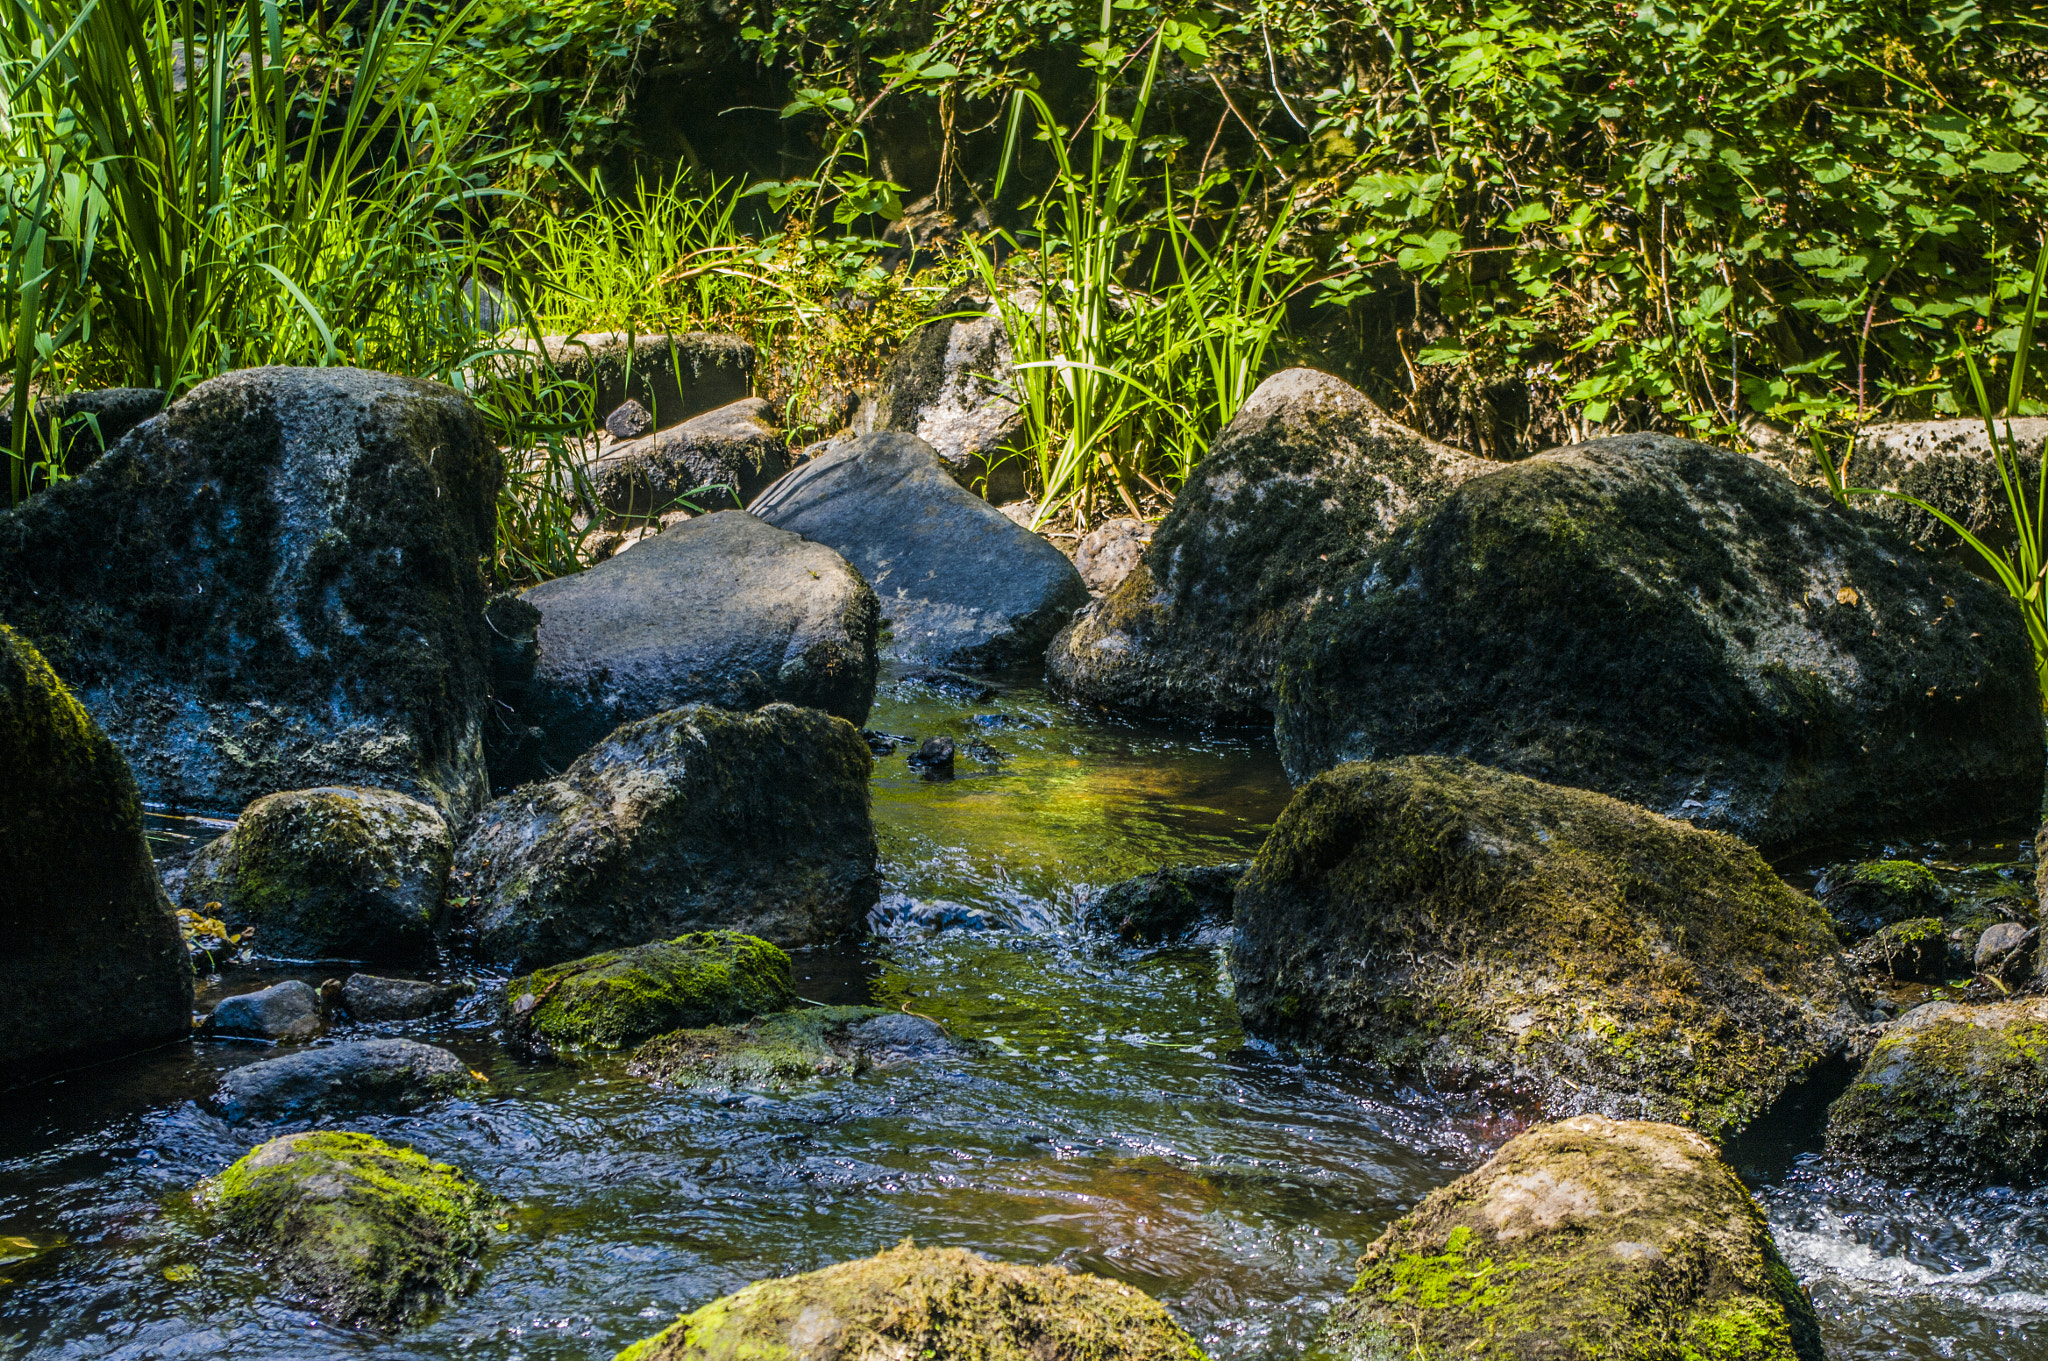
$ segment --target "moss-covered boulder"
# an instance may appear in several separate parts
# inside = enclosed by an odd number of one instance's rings
[[[0,624],[0,1082],[176,1040],[188,1033],[193,999],[192,976],[182,938],[145,843],[138,791],[126,760],[25,638]]]
[[[1288,638],[1276,683],[1276,735],[1289,777],[1299,780],[1347,761],[1410,754],[1454,754],[1558,783],[1597,790],[1779,850],[1862,835],[1993,824],[2036,814],[2042,781],[2039,693],[2019,608],[1992,582],[1909,549],[1872,520],[1798,486],[1757,459],[1685,440],[1639,433],[1558,449],[1468,481],[1325,589]]]
[[[857,728],[817,710],[775,703],[747,714],[700,705],[622,725],[556,779],[528,785],[490,804],[458,848],[453,893],[484,957],[529,970],[695,930],[733,928],[791,947],[831,941],[857,930],[879,895],[878,849],[870,811],[871,755]]]
[[[1483,1166],[1428,1197],[1367,1248],[1355,1288],[1333,1311],[1317,1350],[1336,1361],[1520,1361],[1541,1357],[1604,1357],[1667,1361],[1823,1361],[1822,1341],[1812,1305],[1776,1251],[1762,1211],[1706,1139],[1674,1126],[1587,1115],[1530,1130],[1511,1141]]]
[[[1242,862],[1215,866],[1163,866],[1151,872],[1110,886],[1088,904],[1083,921],[1088,930],[1116,936],[1125,943],[1147,945],[1189,940],[1205,930],[1218,931],[1229,927],[1236,886],[1247,865]]]
[[[864,1006],[818,1006],[757,1018],[740,1025],[674,1031],[647,1042],[635,1053],[628,1067],[635,1074],[670,1085],[718,1089],[752,1088],[776,1090],[824,1077],[896,1066],[958,1051],[944,1027],[929,1018]]]
[[[1554,1115],[1590,1110],[1675,1121],[1713,1133],[1738,1130],[1816,1062],[1840,1049],[1861,1012],[1819,904],[1789,888],[1746,844],[1587,791],[1557,787],[1456,759],[1418,757],[1341,766],[1300,788],[1238,886],[1232,966],[1243,1024],[1254,1035],[1306,1042],[1447,1085],[1496,1085],[1525,1091]]]
[[[132,763],[145,799],[193,811],[233,815],[263,794],[330,784],[366,785],[417,794],[457,822],[475,810],[486,794],[481,742],[489,651],[480,563],[491,556],[504,461],[467,398],[439,384],[348,368],[261,368],[230,372],[201,384],[135,430],[84,473],[0,515],[0,615],[32,639]]]
[[[972,1359],[976,1361],[1199,1361],[1203,1354],[1160,1304],[1131,1286],[1057,1268],[997,1263],[960,1249],[919,1249],[907,1242],[893,1251],[801,1275],[755,1283],[684,1316],[668,1329],[619,1353],[615,1361],[868,1361],[884,1357]]]
[[[1280,642],[1321,588],[1356,575],[1354,568],[1403,515],[1441,499],[1457,482],[1497,466],[1432,442],[1391,420],[1365,396],[1335,377],[1308,369],[1288,369],[1262,382],[1192,472],[1135,570],[1104,598],[1082,610],[1047,650],[1048,678],[1060,693],[1090,704],[1133,713],[1242,720],[1266,718]]]
[[[201,849],[192,859],[180,895],[181,905],[202,915],[256,928],[251,952],[274,960],[414,963],[431,957],[454,851],[448,825],[432,805],[391,790],[335,786],[267,795],[247,807],[230,832]]]
[[[1886,860],[1861,862],[1832,869],[1825,877],[1821,899],[1841,934],[1848,940],[1860,940],[1893,925],[1939,913],[1943,897],[1940,883],[1926,866],[1912,861]]]
[[[508,1040],[517,1048],[534,1053],[572,1053],[583,1049],[621,1049],[678,1028],[723,1025],[794,1005],[790,957],[769,942],[734,932],[704,932],[576,960],[511,980],[504,991],[503,1014]]]
[[[1899,1181],[1968,1186],[2031,1185],[2048,1179],[2048,998],[2030,998],[1984,1005],[1931,1002],[1902,1015],[1872,1049],[1852,1086],[1830,1108],[1826,1139],[1828,1156]]]
[[[238,1160],[203,1190],[202,1199],[216,1209],[230,1230],[259,1253],[299,1293],[336,1321],[391,1326],[407,1322],[471,1287],[489,1238],[495,1199],[456,1169],[358,1132],[307,1132],[270,1141]]]
[[[1888,925],[1844,955],[1845,962],[1851,967],[1898,981],[1937,982],[1952,976],[1954,960],[1946,926],[1940,918],[1920,917]]]

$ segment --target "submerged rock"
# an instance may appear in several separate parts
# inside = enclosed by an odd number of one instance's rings
[[[1871,1170],[1898,1182],[1965,1186],[2034,1185],[2048,1177],[2048,998],[2031,998],[1976,1006],[1935,1001],[1915,1008],[1894,1023],[1871,1051],[1855,1081],[1830,1109],[1825,1148],[1830,1158]]]
[[[359,1133],[307,1132],[264,1143],[227,1169],[207,1188],[206,1197],[230,1228],[323,1313],[340,1322],[395,1326],[411,1320],[471,1287],[488,1240],[495,1202],[489,1193],[452,1167]]]
[[[1389,1071],[1454,1086],[1493,1084],[1528,1090],[1552,1115],[1592,1110],[1676,1121],[1716,1135],[1738,1131],[1821,1059],[1839,1051],[1864,1010],[1836,956],[1837,943],[1818,904],[1787,887],[1755,851],[1738,841],[1588,791],[1552,786],[1464,761],[1421,757],[1341,766],[1298,790],[1236,890],[1232,967],[1239,1009],[1248,1033],[1322,1045]]]
[[[257,991],[225,997],[217,1005],[207,1022],[207,1031],[218,1036],[304,1042],[326,1033],[327,1025],[319,993],[301,980],[288,980]]]
[[[87,471],[0,515],[0,616],[32,639],[133,764],[144,798],[186,810],[232,815],[266,793],[331,784],[370,785],[415,794],[458,822],[486,796],[481,731],[489,650],[480,563],[491,555],[503,461],[467,399],[442,385],[347,368],[252,368],[207,380],[137,429]]]
[[[668,1030],[731,1023],[795,1004],[789,956],[770,943],[734,931],[699,933],[584,958],[512,979],[505,988],[502,1012],[508,1044],[528,1053],[554,1054],[632,1046]]]
[[[1231,924],[1236,887],[1249,862],[1241,862],[1217,866],[1167,866],[1107,888],[1089,904],[1083,920],[1086,930],[1114,934],[1127,943],[1152,945],[1188,939],[1205,928],[1226,928]]]
[[[1853,485],[1903,493],[1945,512],[1975,536],[2000,549],[2012,540],[2012,514],[1982,418],[1875,424],[1858,432],[1849,478]],[[1887,497],[1859,498],[1858,504],[1920,547],[1957,556],[1971,552],[1955,532],[1915,504]],[[2036,417],[1997,422],[2001,441],[2010,435],[2019,450],[2021,486],[2037,487],[2043,446],[2048,443],[2048,418]]]
[[[342,984],[341,1004],[353,1020],[364,1023],[376,1023],[417,1019],[454,1009],[472,990],[468,984],[448,984],[387,978],[358,973],[349,976]]]
[[[1823,1345],[1814,1308],[1776,1250],[1762,1210],[1706,1140],[1683,1128],[1587,1115],[1536,1128],[1513,1139],[1480,1168],[1432,1194],[1367,1248],[1355,1288],[1333,1310],[1318,1351],[1343,1361],[1384,1361],[1412,1357],[1515,1361],[1538,1357],[1670,1358],[1687,1361],[1824,1361]]]
[[[1424,438],[1391,420],[1365,396],[1335,377],[1308,369],[1289,369],[1262,382],[1196,466],[1136,567],[1105,598],[1086,608],[1048,650],[1048,679],[1062,695],[1107,708],[1162,716],[1262,720],[1272,708],[1272,681],[1280,643],[1324,584],[1350,577],[1366,552],[1383,540],[1400,517],[1437,501],[1460,481],[1495,466]]]
[[[678,1030],[649,1041],[634,1054],[628,1071],[670,1085],[720,1089],[749,1088],[780,1089],[822,1077],[896,1067],[913,1061],[955,1053],[959,1049],[941,1024],[926,1017],[862,1006],[818,1006],[759,1017],[742,1025]]]
[[[764,521],[828,546],[845,556],[875,590],[890,628],[881,652],[889,658],[957,667],[991,668],[1032,661],[1089,595],[1069,559],[1042,538],[1018,526],[985,501],[964,490],[947,474],[931,447],[913,436],[892,433],[865,436],[801,465],[751,503],[749,510]]]
[[[555,780],[525,786],[487,807],[458,850],[456,892],[465,896],[461,915],[485,958],[528,970],[694,930],[728,927],[791,947],[832,941],[856,929],[879,895],[878,849],[868,800],[872,758],[853,725],[814,710],[774,703],[747,715],[698,706],[623,725]]]
[[[0,1083],[180,1039],[189,1033],[193,988],[185,947],[146,844],[136,784],[121,753],[21,635],[0,624],[0,941]]]
[[[1859,940],[1888,926],[1938,912],[1942,899],[1941,887],[1932,872],[1923,865],[1907,860],[1861,862],[1829,872],[1821,899],[1840,932],[1849,940]]]
[[[206,916],[256,928],[253,951],[269,959],[411,963],[431,956],[452,860],[453,844],[446,822],[431,805],[396,792],[372,788],[327,787],[268,795],[246,808],[232,830],[194,855],[181,890],[180,905]]]
[[[773,409],[764,399],[749,397],[696,416],[672,428],[610,447],[590,469],[591,486],[600,504],[615,520],[645,523],[677,509],[705,511],[741,508],[791,468],[789,447],[770,422]],[[698,492],[708,484],[721,490]]]
[[[1563,784],[1591,788],[1779,850],[1859,835],[1994,824],[2037,812],[2042,778],[2040,699],[2017,605],[1984,578],[1910,550],[1865,517],[1844,511],[1753,458],[1666,436],[1637,433],[1551,451],[1467,482],[1326,588],[1282,651],[1275,729],[1284,765],[1296,781],[1346,761],[1406,754],[1454,754]]]
[[[879,608],[873,591],[837,552],[737,512],[723,512],[683,522],[592,569],[533,587],[519,599],[539,612],[531,627],[532,649],[523,660],[519,625],[507,617],[507,655],[497,675],[497,696],[515,722],[538,731],[530,765],[493,771],[502,784],[558,773],[621,724],[700,702],[738,711],[780,701],[820,709],[860,725],[870,712],[876,685]]]
[[[884,1357],[974,1358],[978,1361],[1201,1361],[1202,1353],[1158,1302],[1128,1285],[1057,1268],[996,1263],[961,1249],[920,1249],[907,1242],[877,1256],[787,1278],[759,1281],[682,1317],[670,1329],[621,1351],[614,1361],[718,1361],[723,1358],[801,1356],[807,1361],[866,1361]]]
[[[996,505],[1023,496],[1025,460],[1008,452],[1024,436],[1025,417],[1016,400],[1012,345],[1001,312],[979,288],[954,293],[902,343],[882,379],[875,401],[872,429],[912,434],[931,446],[951,477]]]
[[[483,1082],[457,1055],[439,1047],[393,1037],[322,1045],[233,1069],[223,1078],[214,1099],[222,1114],[232,1121],[316,1120],[367,1113],[393,1113],[478,1090]]]

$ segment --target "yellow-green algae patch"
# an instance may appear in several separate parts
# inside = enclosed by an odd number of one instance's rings
[[[788,954],[766,941],[734,931],[688,933],[670,940],[591,956],[510,980],[505,993],[506,1032],[516,1047],[560,1053],[626,1047],[674,1029],[727,1024],[796,1004]]]
[[[287,1136],[264,1144],[237,1161],[203,1190],[202,1201],[216,1207],[230,1229],[265,1255],[297,1290],[336,1320],[392,1326],[409,1320],[470,1287],[490,1234],[494,1198],[456,1169],[361,1133],[316,1131]]]
[[[1812,1306],[1777,1253],[1761,1210],[1707,1141],[1675,1126],[1582,1116],[1521,1134],[1482,1167],[1430,1196],[1367,1249],[1354,1290],[1335,1309],[1316,1350],[1331,1361],[1519,1361],[1529,1358],[1625,1358],[1629,1361],[1822,1361],[1821,1339]]]
[[[875,1256],[792,1277],[755,1283],[684,1316],[664,1332],[623,1350],[614,1361],[912,1361],[1201,1361],[1203,1353],[1157,1301],[1128,1285],[1057,1268],[997,1263],[960,1249],[919,1249],[908,1243]]]

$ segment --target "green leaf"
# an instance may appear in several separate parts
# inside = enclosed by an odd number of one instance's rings
[[[1986,151],[1971,163],[1969,168],[1997,174],[2009,174],[2025,168],[2028,163],[2027,157],[2018,152],[2006,151]]]
[[[1552,216],[1550,206],[1542,203],[1529,203],[1516,208],[1506,217],[1504,225],[1510,229],[1518,229],[1536,223],[1550,221]]]

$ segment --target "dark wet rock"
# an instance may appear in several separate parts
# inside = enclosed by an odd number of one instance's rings
[[[61,450],[61,466],[68,475],[77,476],[135,426],[162,410],[165,392],[151,388],[116,388],[75,392],[42,398],[34,403],[30,434],[25,447],[30,463],[49,461],[51,452]],[[0,448],[13,449],[13,404],[10,395],[0,395]],[[53,446],[47,437],[54,423],[57,437]]]
[[[864,1006],[818,1006],[759,1017],[740,1025],[678,1030],[649,1041],[633,1055],[628,1071],[669,1085],[708,1089],[782,1089],[824,1077],[897,1067],[915,1061],[958,1053],[959,1047],[939,1023],[924,1017]]]
[[[863,729],[862,736],[871,754],[878,757],[891,755],[899,745],[905,745],[915,742],[915,738]]]
[[[1428,1356],[1517,1361],[1538,1357],[1684,1358],[1710,1361],[1824,1361],[1823,1343],[1814,1307],[1776,1250],[1764,1213],[1732,1170],[1700,1135],[1669,1125],[1585,1115],[1530,1130],[1512,1140],[1480,1168],[1432,1194],[1366,1249],[1356,1286],[1333,1310],[1317,1350],[1352,1361]]]
[[[372,788],[328,787],[271,794],[247,807],[231,831],[197,852],[181,888],[180,906],[236,925],[256,927],[252,952],[268,959],[410,963],[431,957],[454,849],[446,822],[431,805],[397,792]]]
[[[1073,560],[1077,570],[1093,595],[1099,596],[1115,589],[1137,568],[1152,534],[1151,526],[1133,517],[1109,519],[1092,529],[1081,538],[1075,550]]]
[[[513,641],[496,692],[507,729],[537,729],[541,736],[527,746],[535,760],[517,764],[517,750],[492,771],[500,786],[561,771],[620,724],[700,702],[739,711],[778,701],[817,708],[859,725],[868,717],[876,687],[878,608],[874,593],[839,554],[737,511],[684,521],[607,563],[526,590],[520,602],[538,610],[529,669]],[[507,619],[512,639],[520,625]]]
[[[491,554],[503,461],[467,399],[440,385],[352,369],[255,368],[208,380],[134,431],[90,469],[0,516],[0,615],[36,644],[133,764],[144,798],[174,807],[229,815],[273,791],[340,783],[398,789],[429,801],[453,821],[469,815],[486,794],[480,737],[489,651],[480,563]]]
[[[588,957],[512,979],[505,988],[502,1010],[507,1042],[525,1053],[560,1055],[633,1046],[669,1030],[731,1023],[795,1004],[789,956],[769,942],[735,932],[696,932],[663,941]]]
[[[1843,957],[1849,966],[1901,981],[1938,982],[1950,977],[1951,951],[1944,923],[1938,918],[1924,917],[1894,923],[1884,927]]]
[[[1463,761],[1424,757],[1342,766],[1299,789],[1237,888],[1232,966],[1239,1009],[1249,1034],[1318,1044],[1396,1073],[1451,1086],[1498,1086],[1529,1094],[1550,1114],[1587,1112],[1669,1119],[1715,1135],[1739,1131],[1820,1060],[1839,1051],[1867,1008],[1840,967],[1834,935],[1818,903],[1790,888],[1744,843],[1591,792],[1541,783]]]
[[[1319,591],[1355,577],[1365,555],[1385,538],[1400,517],[1439,500],[1459,481],[1496,466],[1434,443],[1391,420],[1365,396],[1333,376],[1292,368],[1265,380],[1213,443],[1153,535],[1140,564],[1105,597],[1084,610],[1048,650],[1048,677],[1060,694],[1116,710],[1177,717],[1262,721],[1272,706],[1272,683],[1281,641]]]
[[[1625,799],[1780,851],[1860,835],[1994,824],[2037,812],[2042,778],[2040,705],[2030,649],[2015,604],[1991,582],[1911,550],[1864,516],[1844,511],[1753,458],[1666,436],[1638,433],[1551,451],[1465,483],[1323,593],[1282,651],[1275,731],[1289,777],[1299,780],[1348,760],[1449,753]]]
[[[369,1113],[402,1112],[438,1100],[476,1093],[484,1084],[459,1057],[445,1049],[404,1039],[386,1038],[319,1045],[233,1069],[224,1076],[214,1100],[224,1116],[233,1121],[318,1120]]]
[[[0,624],[0,941],[0,998],[0,1082],[175,1041],[189,1032],[193,990],[186,950],[150,856],[135,782],[120,752],[22,636]]]
[[[928,320],[903,341],[884,376],[874,402],[873,430],[907,433],[926,441],[958,484],[997,504],[1023,496],[1025,460],[1005,453],[1024,435],[1025,420],[1015,398],[1012,345],[1000,312],[983,290],[970,288],[945,299]]]
[[[968,742],[964,749],[970,758],[985,765],[998,765],[1011,759],[1011,753],[998,749],[983,741],[976,739]]]
[[[458,1170],[364,1134],[322,1131],[290,1135],[260,1146],[227,1169],[205,1189],[204,1199],[216,1208],[231,1231],[325,1315],[341,1322],[396,1327],[467,1291],[475,1280],[497,1207],[491,1195]]]
[[[610,412],[631,399],[650,412],[658,428],[664,428],[750,396],[756,355],[753,345],[735,336],[704,332],[638,335],[630,340],[623,331],[566,337],[543,337],[542,346],[562,377],[592,386],[594,412]]]
[[[950,737],[939,735],[924,739],[917,751],[908,758],[908,762],[913,768],[934,772],[943,771],[950,772],[954,764],[956,752],[955,744]]]
[[[1829,870],[1820,898],[1845,940],[1859,940],[1896,923],[1939,912],[1943,896],[1940,884],[1930,869],[1916,862],[1892,860],[1863,862]]]
[[[609,412],[604,421],[604,428],[615,440],[624,441],[635,440],[654,432],[655,428],[653,417],[640,402],[629,399]]]
[[[1232,921],[1234,893],[1248,861],[1215,866],[1167,866],[1108,887],[1089,904],[1083,921],[1087,930],[1115,935],[1126,943],[1150,945],[1189,939],[1207,928],[1228,927]]]
[[[1892,1024],[1870,1053],[1855,1081],[1830,1109],[1825,1151],[1834,1160],[1871,1170],[1896,1182],[1952,1186],[2033,1185],[2048,1176],[2048,999],[2031,998],[1981,1005],[1934,1002],[1917,1007]]]
[[[1969,418],[1871,425],[1860,430],[1851,464],[1850,484],[1908,495],[1948,514],[1973,535],[2000,549],[2012,540],[2012,515],[1982,418]],[[1909,502],[1886,497],[1860,498],[1858,504],[1920,547],[1957,556],[1971,552],[1956,533],[1932,515]],[[2020,452],[2021,486],[2038,486],[2042,448],[2048,441],[2048,418],[2034,417],[1998,422],[2001,441],[2009,434]]]
[[[357,972],[349,976],[340,987],[340,1004],[354,1021],[371,1024],[419,1019],[454,1009],[473,990],[468,984],[446,984],[413,980],[386,978]]]
[[[2035,951],[2039,933],[2037,929],[2011,922],[2001,922],[1986,928],[1977,940],[1973,954],[1973,967],[1977,976],[2007,989],[2017,987],[2035,972]]]
[[[217,1036],[252,1038],[291,1042],[306,1042],[326,1033],[327,1023],[319,993],[303,981],[288,980],[254,992],[224,997],[207,1020],[207,1031]]]
[[[907,1243],[873,1257],[786,1278],[759,1281],[680,1318],[671,1328],[620,1352],[614,1361],[708,1361],[712,1358],[802,1356],[807,1361],[861,1361],[885,1357],[979,1358],[988,1361],[1200,1361],[1201,1351],[1160,1304],[1131,1286],[1059,1267],[1005,1265],[957,1248],[919,1248]]]
[[[777,704],[744,715],[698,706],[623,725],[554,780],[527,785],[488,806],[458,849],[454,893],[466,900],[461,916],[485,958],[528,970],[695,930],[726,928],[758,935],[786,947],[828,942],[857,929],[879,892],[877,846],[869,805],[870,754],[854,726],[818,711]]]
[[[1032,661],[1087,596],[1087,589],[1064,554],[953,482],[929,445],[913,436],[892,433],[866,436],[799,466],[748,506],[754,515],[842,553],[874,588],[891,631],[883,639],[883,656],[954,667],[994,667]]]
[[[769,422],[773,407],[761,398],[746,398],[646,437],[611,446],[590,469],[590,483],[600,505],[615,521],[646,522],[678,509],[704,511],[742,507],[789,470],[791,461],[787,444]]]
[[[960,673],[939,669],[923,669],[902,674],[896,681],[898,691],[920,692],[962,704],[976,704],[994,698],[997,692],[981,680]]]

